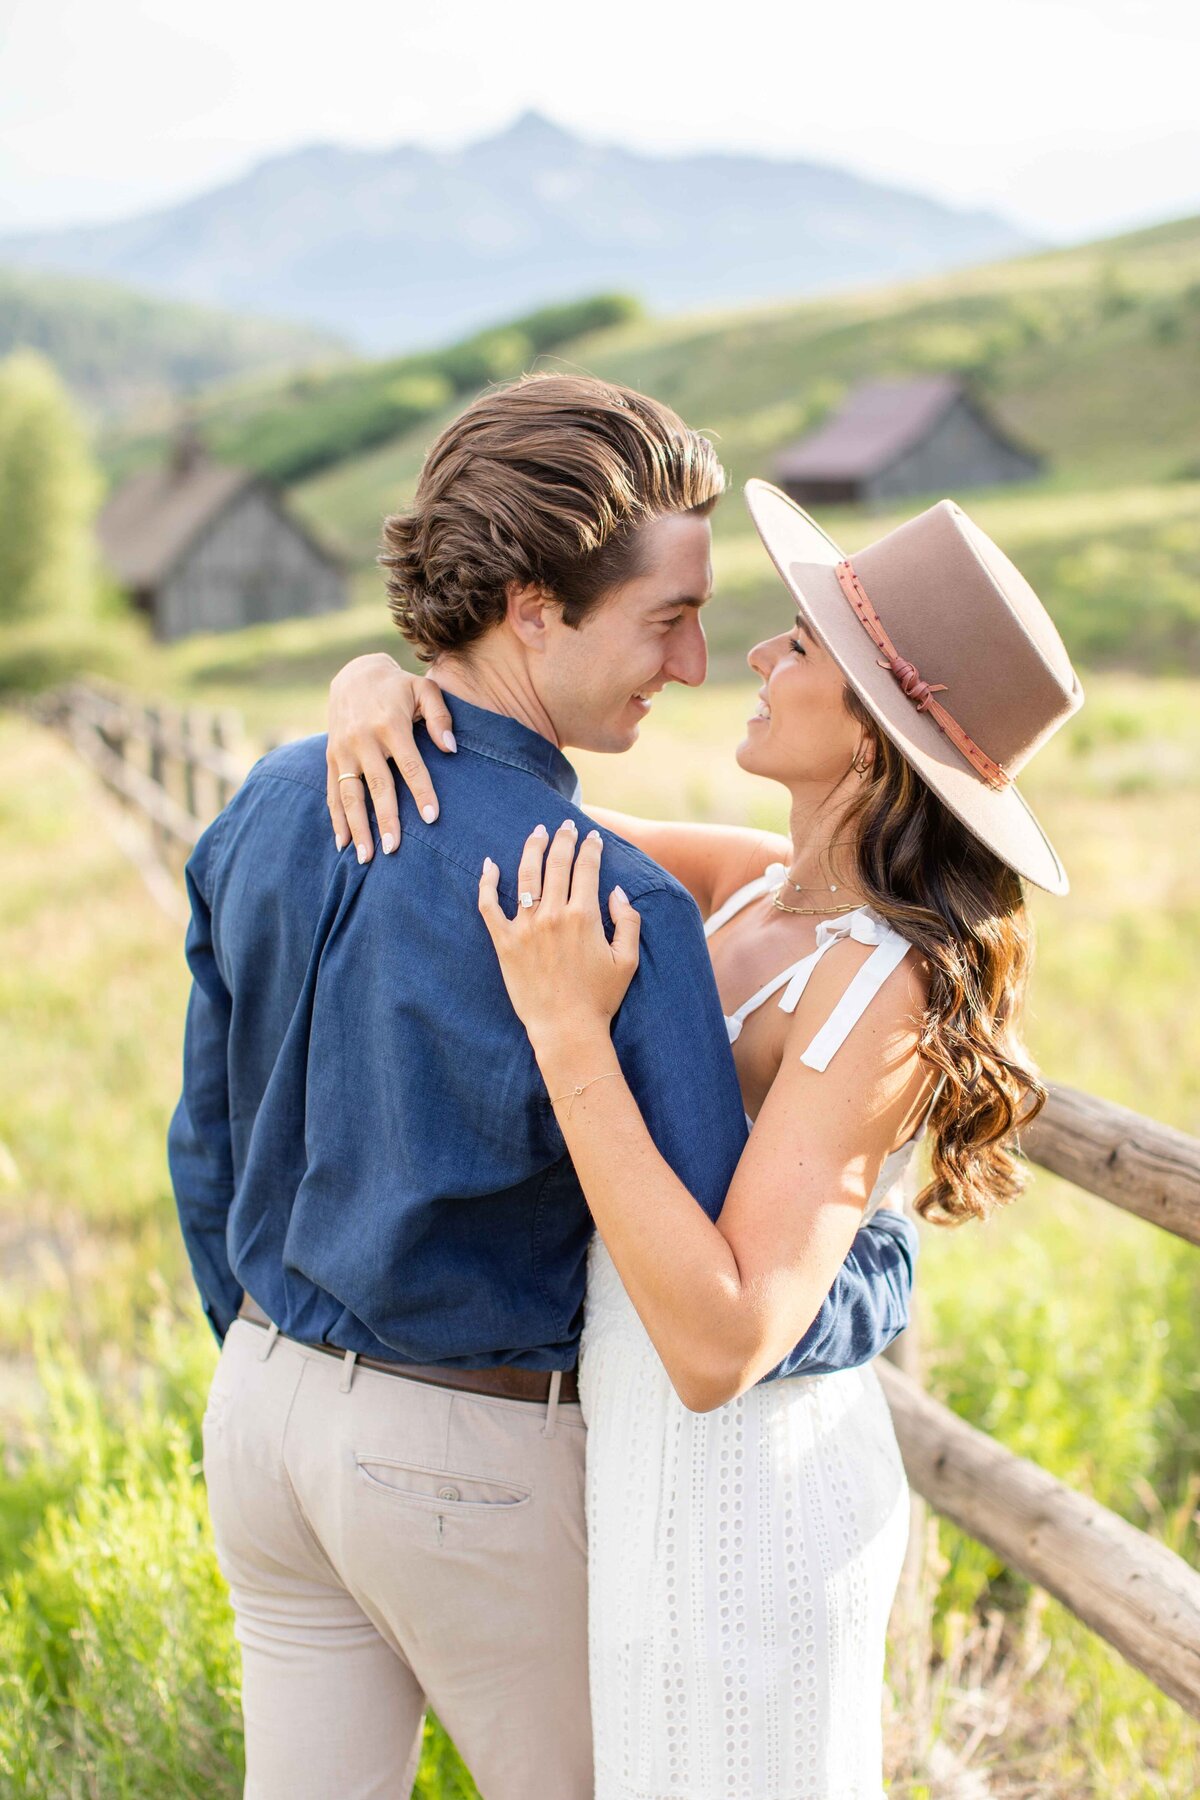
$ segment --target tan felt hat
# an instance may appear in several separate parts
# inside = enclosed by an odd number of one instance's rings
[[[803,617],[881,728],[956,817],[1015,871],[1053,894],[1067,892],[1067,875],[1051,844],[1012,781],[1035,752],[1080,706],[1084,697],[1059,634],[1035,592],[1005,554],[952,500],[944,499],[849,558],[800,507],[777,488],[756,478],[746,484],[747,502],[756,527]]]

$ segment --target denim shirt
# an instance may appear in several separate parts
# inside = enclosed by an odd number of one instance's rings
[[[518,722],[447,695],[459,753],[437,760],[441,819],[427,826],[402,787],[400,847],[366,865],[333,844],[326,804],[325,738],[311,737],[265,755],[198,843],[186,867],[191,914],[185,949],[193,979],[185,1033],[182,1093],[169,1130],[168,1154],[184,1237],[206,1316],[222,1339],[246,1289],[286,1334],[403,1363],[569,1369],[577,1360],[591,1219],[524,1029],[512,1009],[476,899],[483,856],[500,861],[500,898],[511,915],[519,847],[539,821],[552,832],[568,816],[586,833],[575,771],[555,746]],[[699,912],[688,892],[638,849],[606,832],[600,892],[620,883],[642,916],[640,965],[613,1026],[618,1057],[658,1149],[710,1218],[717,1217],[748,1134]],[[916,1236],[905,1219],[887,1213],[863,1228],[814,1324],[774,1374],[829,1371],[869,1360],[906,1325]]]

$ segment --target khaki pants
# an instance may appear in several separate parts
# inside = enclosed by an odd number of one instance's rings
[[[587,1677],[586,1560],[583,1493],[585,1432],[578,1404],[557,1407],[455,1392],[356,1367],[239,1319],[226,1336],[204,1419],[204,1465],[218,1558],[231,1592],[242,1656],[248,1800],[403,1800],[412,1791],[426,1701],[444,1722],[486,1800],[589,1800],[593,1788]]]

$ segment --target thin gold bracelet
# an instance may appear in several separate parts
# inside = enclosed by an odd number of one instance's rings
[[[604,1074],[591,1079],[585,1083],[577,1085],[566,1094],[556,1097],[552,1097],[552,1104],[556,1105],[563,1100],[570,1099],[571,1105],[566,1116],[569,1122],[573,1109],[574,1101],[589,1087],[598,1081],[616,1076],[620,1071],[609,1071]]]

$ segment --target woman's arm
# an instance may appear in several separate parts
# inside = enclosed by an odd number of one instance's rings
[[[361,781],[339,780],[339,776],[361,773],[371,794],[385,852],[398,846],[400,831],[396,783],[387,761],[393,759],[423,817],[437,816],[438,799],[413,735],[416,721],[424,718],[432,741],[448,752],[454,749],[451,719],[436,680],[407,673],[390,655],[382,652],[356,657],[336,674],[330,686],[327,756],[327,805],[339,850],[353,839],[361,862],[371,861],[374,845]],[[603,808],[589,808],[592,817],[643,851],[689,889],[706,917],[722,899],[766,868],[770,861],[791,856],[786,838],[741,827],[648,820]]]
[[[611,946],[605,937],[598,908],[599,835],[586,839],[572,870],[574,837],[564,829],[550,842],[538,906],[507,920],[496,899],[496,869],[489,858],[480,887],[480,908],[497,948],[508,991],[526,1027],[593,1217],[680,1399],[693,1411],[712,1410],[750,1387],[778,1364],[813,1322],[850,1251],[868,1196],[924,1079],[916,1056],[920,987],[905,965],[890,979],[829,1070],[819,1075],[800,1062],[801,1053],[844,985],[848,971],[829,953],[793,1016],[782,1064],[734,1177],[717,1225],[712,1224],[657,1150],[621,1072],[610,1038],[611,1022],[637,965],[637,913],[616,889],[610,904],[616,930]],[[529,840],[518,885],[529,886],[546,841]]]
[[[791,842],[783,836],[746,827],[651,820],[588,805],[588,812],[598,823],[634,844],[686,887],[707,918],[725,898],[764,871],[770,862],[791,859]]]

